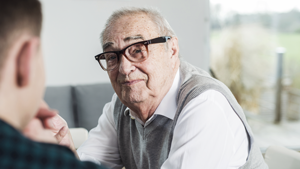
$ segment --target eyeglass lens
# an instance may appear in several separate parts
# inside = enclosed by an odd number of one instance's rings
[[[128,47],[125,51],[124,53],[128,60],[129,60],[132,62],[140,62],[146,59],[147,59],[148,54],[146,46],[142,43],[138,43]],[[110,53],[105,53],[100,56],[102,58],[104,57],[106,59],[99,59],[100,63],[105,69],[110,70],[114,69],[118,64],[118,58],[117,53],[112,52]]]

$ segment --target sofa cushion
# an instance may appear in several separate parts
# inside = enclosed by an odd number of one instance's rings
[[[98,83],[100,84],[84,85],[79,85],[74,87],[74,95],[76,102],[76,114],[78,122],[78,126],[76,127],[83,127],[89,130],[95,127],[96,127],[99,118],[102,113],[104,105],[110,101],[114,92],[114,91],[110,83]]]
[[[54,87],[47,87],[46,90],[44,98],[46,102],[49,106],[51,109],[55,109],[59,111],[60,116],[66,120],[68,124],[69,127],[76,127],[75,124],[73,105],[72,98],[72,87],[70,86],[56,86]]]

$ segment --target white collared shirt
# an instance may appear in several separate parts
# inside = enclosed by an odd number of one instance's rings
[[[196,168],[213,169],[217,168],[224,169],[231,169],[240,167],[245,163],[248,156],[248,141],[245,129],[240,119],[233,110],[225,97],[221,93],[214,90],[208,90],[192,100],[185,106],[180,115],[174,130],[173,140],[168,158],[162,165],[161,169],[191,169]],[[117,95],[114,94],[111,101],[104,106],[103,113],[99,118],[98,125],[89,132],[89,138],[77,151],[81,160],[85,160],[103,164],[114,169],[120,169],[123,167],[119,153],[113,113]],[[173,120],[177,109],[176,97],[180,86],[180,74],[178,70],[174,80],[172,86],[152,116],[144,123],[138,118],[134,112],[129,110],[124,112],[129,114],[130,116],[145,126],[151,123],[158,114]]]

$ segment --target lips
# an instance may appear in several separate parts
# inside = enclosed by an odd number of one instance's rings
[[[122,85],[128,86],[133,85],[139,82],[143,81],[145,80],[139,79],[135,80],[130,80],[126,81],[128,80],[121,82],[121,86]]]

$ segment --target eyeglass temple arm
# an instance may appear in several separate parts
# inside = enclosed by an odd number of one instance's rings
[[[152,40],[150,40],[149,39],[148,44],[154,43],[158,43],[165,42],[169,39],[170,39],[172,38],[168,36],[164,36],[162,37],[156,38]]]

